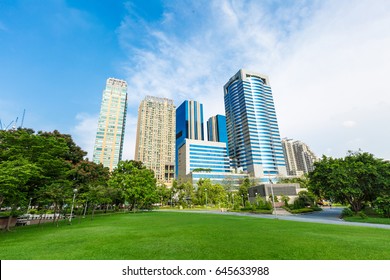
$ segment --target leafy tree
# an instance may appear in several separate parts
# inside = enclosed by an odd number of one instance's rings
[[[289,178],[282,178],[280,181],[280,183],[296,183],[300,184],[300,187],[303,188],[308,188],[309,186],[309,181],[308,174],[305,174],[299,177]]]
[[[187,207],[193,204],[199,204],[198,199],[195,195],[194,190],[194,188],[191,182],[185,182],[178,185],[176,185],[176,191],[175,196],[177,200],[178,203],[183,207]]]
[[[372,154],[360,152],[350,152],[345,158],[335,159],[331,157],[323,156],[322,160],[314,164],[315,168],[309,175],[310,183],[310,190],[319,197],[323,197],[339,203],[348,203],[355,213],[359,212],[365,204],[374,202],[376,198],[382,195],[389,194],[390,188],[390,162],[375,158]]]
[[[108,182],[109,186],[116,188],[120,191],[122,199],[130,203],[129,210],[134,210],[137,203],[138,208],[150,208],[152,204],[158,202],[156,182],[153,171],[150,170],[143,166],[142,162],[130,160],[132,161],[123,161],[119,162],[118,167],[113,171],[112,176]]]
[[[5,161],[0,163],[0,206],[4,202],[11,206],[11,213],[5,230],[9,230],[10,222],[12,217],[12,213],[14,213],[18,207],[23,205],[27,200],[27,185],[29,181],[33,178],[39,177],[40,169],[34,164],[29,163],[26,159],[17,159],[19,160]]]
[[[226,192],[224,188],[220,185],[218,184],[212,184],[210,180],[211,179],[206,179],[202,180],[198,180],[198,186],[196,194],[198,201],[199,204],[205,205],[206,203],[206,192],[207,194],[207,204],[215,204],[213,205],[219,204],[225,202],[226,196]]]
[[[245,204],[245,202],[248,201],[248,189],[250,188],[251,184],[249,178],[245,178],[241,183],[239,187],[238,194],[242,199],[244,202],[244,206]]]

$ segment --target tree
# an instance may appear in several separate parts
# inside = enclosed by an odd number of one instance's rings
[[[314,164],[315,168],[309,175],[310,184],[309,188],[315,195],[341,203],[348,203],[354,212],[360,211],[365,203],[371,203],[375,201],[378,196],[385,194],[389,194],[390,186],[390,163],[381,159],[377,159],[372,154],[360,152],[351,152],[344,158],[336,159],[329,157],[323,156],[322,160]]]
[[[6,228],[6,230],[9,230],[10,222],[13,214],[19,206],[22,206],[27,199],[28,182],[33,178],[39,177],[40,169],[34,164],[29,163],[26,159],[16,159],[18,160],[6,161],[0,163],[0,206],[4,202],[11,207],[11,211]]]
[[[243,206],[245,206],[245,201],[249,200],[248,199],[248,189],[250,188],[251,184],[249,178],[245,178],[241,183],[239,187],[238,194],[241,197],[244,204]]]
[[[123,161],[119,162],[118,167],[113,171],[112,176],[108,182],[109,186],[116,188],[120,191],[122,199],[130,204],[129,211],[135,209],[136,204],[140,210],[140,208],[150,208],[152,204],[158,202],[158,197],[157,193],[156,180],[152,171],[143,166],[142,162],[130,160],[132,161]]]
[[[24,198],[33,198],[33,203],[39,201],[45,203],[51,203],[57,212],[65,202],[72,194],[73,185],[76,183],[76,179],[72,176],[72,168],[81,161],[83,157],[86,153],[74,143],[70,135],[61,134],[57,131],[51,132],[38,132],[37,134],[31,129],[17,129],[19,130],[0,131],[0,162],[3,164],[9,164],[7,172],[20,172],[17,175],[26,177],[18,183],[19,189],[23,192],[19,194],[21,203]],[[7,205],[12,205],[13,196],[10,188],[8,193],[0,199],[6,201]],[[15,180],[21,177],[14,177]],[[7,173],[2,173],[5,177]],[[11,181],[3,177],[4,180]]]

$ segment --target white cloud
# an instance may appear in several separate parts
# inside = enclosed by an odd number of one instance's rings
[[[344,127],[351,128],[355,127],[357,124],[356,122],[351,120],[346,120],[348,121],[344,121],[342,124]]]
[[[196,99],[204,104],[205,118],[218,113],[224,113],[223,84],[242,67],[266,74],[270,77],[282,137],[286,136],[304,141],[319,155],[332,153],[333,156],[344,156],[347,151],[355,148],[357,138],[361,148],[382,157],[390,158],[386,142],[379,139],[389,139],[390,130],[382,129],[376,131],[376,141],[368,137],[374,128],[390,119],[389,100],[390,85],[386,77],[390,71],[390,3],[386,1],[361,1],[352,3],[348,1],[306,2],[279,3],[277,7],[267,2],[251,1],[208,1],[183,3],[179,2],[167,7],[160,23],[147,24],[130,12],[118,32],[121,44],[128,53],[129,59],[125,69],[129,85],[129,107],[134,109],[127,115],[136,123],[136,109],[144,96],[149,95],[172,98],[178,106],[184,99]],[[359,124],[359,130],[346,130],[344,126],[353,127]],[[382,105],[380,113],[377,112],[378,104]],[[135,134],[128,137],[135,140]],[[138,38],[133,31],[138,30]]]
[[[86,157],[92,160],[95,140],[97,128],[98,120],[98,115],[91,115],[84,113],[79,113],[76,117],[77,124],[71,131],[75,142],[85,151],[88,153]]]

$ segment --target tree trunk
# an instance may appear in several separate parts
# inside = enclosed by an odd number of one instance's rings
[[[94,216],[95,208],[96,210],[96,205],[93,205],[93,208],[91,216],[91,220],[93,220]]]

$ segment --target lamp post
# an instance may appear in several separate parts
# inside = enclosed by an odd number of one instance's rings
[[[233,207],[234,209],[234,192],[232,195]]]
[[[257,193],[256,191],[255,193],[255,200],[258,207]]]
[[[207,188],[205,188],[206,200],[206,209],[207,207]]]
[[[245,207],[244,202],[244,198],[243,200],[244,195],[242,193],[241,197],[242,195],[242,207]]]
[[[29,209],[30,209],[32,198],[33,197],[30,197],[29,204],[28,205],[26,214],[28,214]]]
[[[270,177],[269,180],[271,187],[271,192],[273,205],[273,209],[275,213],[275,217],[277,217],[277,214],[275,205],[275,201],[273,189],[273,183]]]
[[[77,191],[77,189],[73,189],[74,195],[73,194],[73,199],[72,203],[70,216],[69,218],[69,222],[71,225],[71,223],[73,212],[75,198]]]

